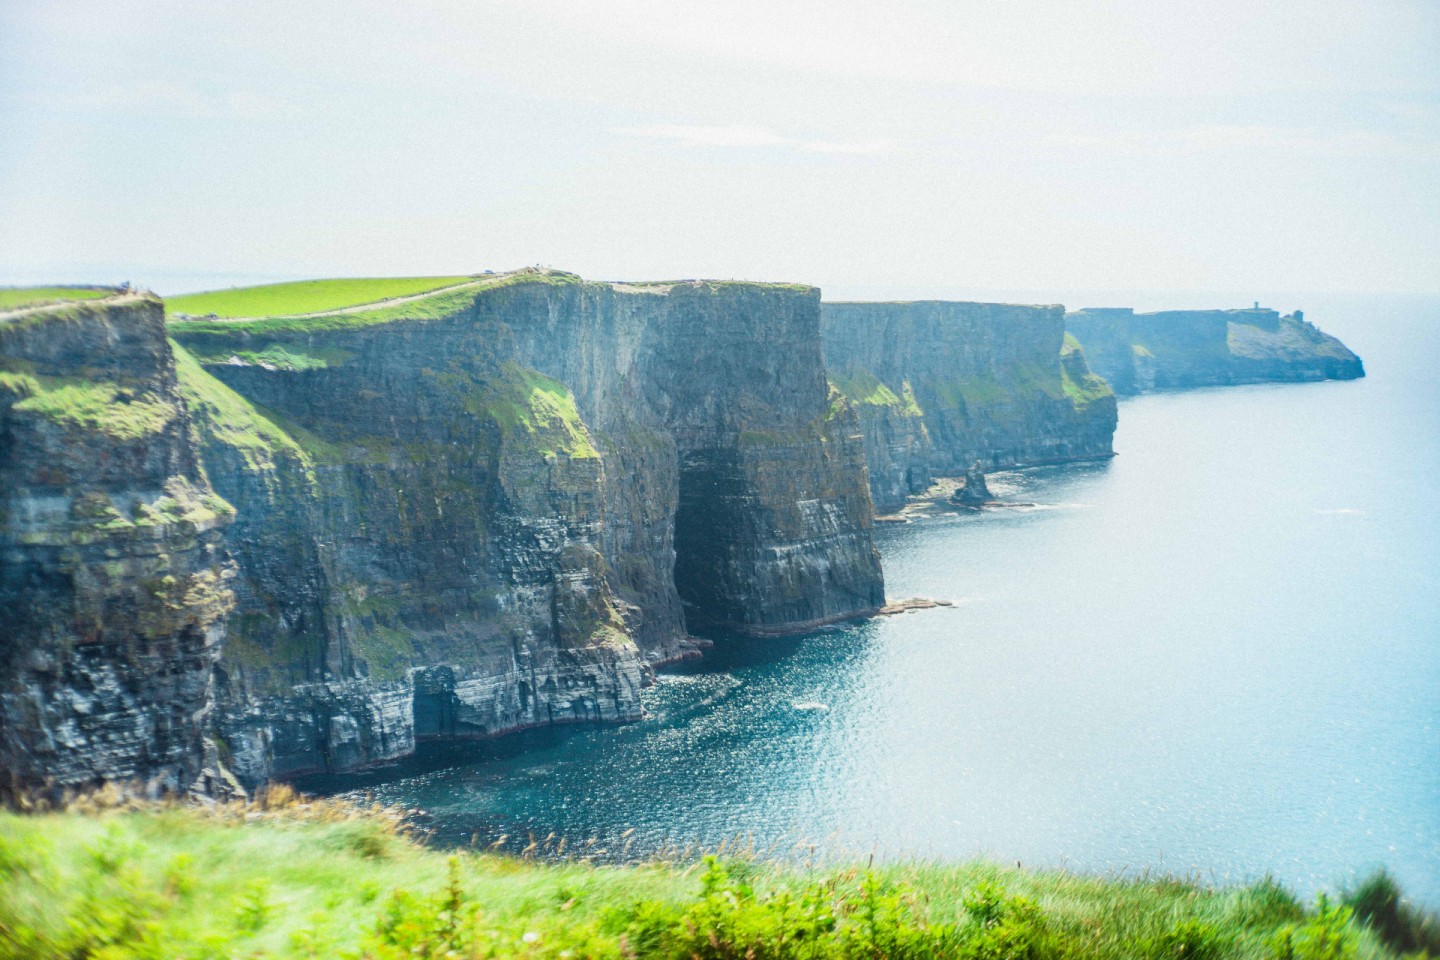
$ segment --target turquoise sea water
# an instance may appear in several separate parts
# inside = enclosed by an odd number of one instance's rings
[[[1361,382],[1241,387],[1147,396],[1123,402],[1114,461],[995,475],[994,492],[1037,507],[930,519],[877,531],[891,597],[925,595],[959,601],[957,608],[918,612],[781,641],[722,638],[706,661],[665,675],[647,694],[648,720],[625,728],[548,731],[430,750],[415,760],[364,776],[307,785],[371,791],[381,800],[420,808],[442,842],[557,833],[614,852],[633,827],[630,855],[643,855],[667,840],[711,842],[746,834],[760,846],[810,840],[828,851],[894,857],[984,857],[1102,872],[1197,874],[1221,882],[1271,873],[1304,890],[1335,886],[1384,863],[1414,896],[1440,907],[1440,336],[1440,300],[1355,301],[1329,317],[1307,303],[1310,318],[1343,337],[1364,357],[1370,376]]]

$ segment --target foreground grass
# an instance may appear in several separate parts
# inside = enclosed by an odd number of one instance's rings
[[[161,809],[0,816],[0,958],[367,957],[828,958],[832,957],[1115,958],[1379,958],[1396,956],[1345,908],[1323,902],[1308,910],[1272,881],[1218,890],[1176,880],[1113,880],[974,864],[813,869],[742,860],[595,867],[583,861],[544,863],[472,852],[449,854],[416,844],[386,815],[324,803]]]
[[[473,280],[470,276],[439,277],[323,279],[273,284],[204,292],[168,298],[166,302],[169,313],[205,316],[259,318],[308,314],[369,304],[393,298],[421,294]]]

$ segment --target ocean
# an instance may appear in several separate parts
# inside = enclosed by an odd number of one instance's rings
[[[947,598],[956,604],[775,641],[722,636],[704,660],[666,671],[646,694],[647,720],[621,728],[566,728],[425,749],[410,761],[359,776],[309,780],[302,787],[360,794],[418,809],[437,842],[488,844],[507,833],[511,849],[553,833],[606,858],[644,857],[669,845],[741,843],[789,857],[976,858],[1127,876],[1173,874],[1226,883],[1272,875],[1304,893],[1337,888],[1384,864],[1415,898],[1440,907],[1440,297],[1357,297],[1308,300],[1307,317],[1348,342],[1367,362],[1364,381],[1246,386],[1149,395],[1122,401],[1114,460],[992,474],[995,494],[1030,506],[942,516],[876,530],[890,596]]]

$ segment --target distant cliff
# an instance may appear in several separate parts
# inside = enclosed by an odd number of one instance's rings
[[[1338,340],[1307,322],[1300,311],[1284,316],[1270,309],[1175,311],[1136,314],[1131,308],[1089,308],[1066,314],[1066,329],[1083,345],[1094,369],[1120,394],[1133,394],[1149,390],[1276,381],[1308,381],[1364,377],[1361,360]]]
[[[895,509],[911,494],[925,489],[934,475],[960,475],[978,459],[987,469],[1111,456],[1116,419],[1115,396],[1103,380],[1091,373],[1079,345],[1065,335],[1063,307],[933,301],[885,303],[826,303],[821,307],[825,359],[833,382],[856,407],[865,438],[872,494],[878,510]]]
[[[546,271],[462,281],[436,293],[310,316],[162,321],[158,301],[133,296],[0,316],[0,414],[5,456],[0,603],[23,612],[4,621],[0,764],[19,785],[143,776],[180,788],[201,774],[212,730],[218,758],[247,783],[302,770],[345,770],[410,753],[419,738],[489,734],[539,724],[638,719],[638,692],[655,664],[694,653],[689,626],[778,634],[872,612],[885,602],[858,424],[850,406],[827,385],[821,358],[818,290],[799,286],[728,283],[597,284]]]

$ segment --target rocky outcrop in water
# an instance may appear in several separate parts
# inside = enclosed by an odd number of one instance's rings
[[[417,739],[486,734],[541,724],[638,719],[638,692],[653,664],[692,654],[691,626],[778,634],[872,612],[885,603],[858,427],[849,405],[828,390],[820,357],[818,291],[806,287],[748,284],[595,285],[561,273],[494,278],[401,306],[303,319],[172,323],[171,332],[196,359],[181,358],[181,380],[195,415],[203,460],[217,488],[237,509],[229,540],[238,565],[237,608],[219,667],[219,724],[232,766],[247,782],[308,769],[347,769],[409,753]]]
[[[1116,417],[1115,397],[1103,380],[1091,373],[1079,345],[1065,336],[1063,307],[930,301],[890,303],[825,303],[821,311],[826,361],[834,383],[855,406],[863,429],[873,499],[880,511],[903,505],[906,496],[925,490],[934,475],[959,475],[977,460],[989,469],[1111,456]]]
[[[1094,369],[1119,393],[1127,395],[1150,390],[1249,383],[1354,379],[1365,376],[1361,360],[1338,340],[1306,321],[1300,310],[1288,316],[1258,306],[1254,309],[1136,313],[1131,308],[1086,308],[1066,315],[1066,329],[1083,345]]]
[[[994,499],[989,489],[981,464],[977,460],[965,474],[963,486],[957,489],[951,497],[953,502],[963,506],[974,507],[980,506]]]
[[[137,781],[147,793],[187,790],[206,772],[205,728],[213,698],[212,673],[233,601],[231,582],[234,572],[222,538],[235,512],[211,490],[191,444],[191,421],[179,391],[161,303],[151,296],[119,294],[94,301],[0,314],[0,793],[83,787],[109,780]]]

